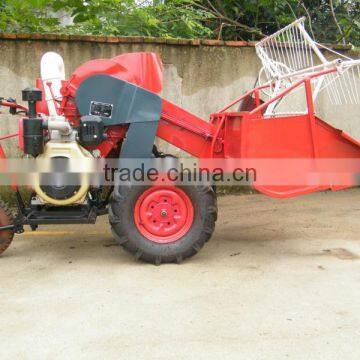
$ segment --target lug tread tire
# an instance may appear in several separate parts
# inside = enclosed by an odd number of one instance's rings
[[[211,186],[187,186],[181,187],[187,194],[190,198],[194,207],[194,221],[188,233],[174,243],[164,244],[159,244],[146,239],[138,230],[135,224],[133,216],[133,211],[136,201],[142,192],[146,190],[149,186],[136,186],[124,185],[116,188],[110,198],[109,211],[109,220],[112,232],[116,240],[125,250],[133,255],[137,259],[157,265],[164,263],[176,263],[180,264],[184,260],[198,253],[205,243],[210,239],[215,228],[215,224],[217,217],[217,207],[216,194]]]
[[[4,232],[7,232],[6,237],[5,235],[3,240],[0,235],[0,254],[2,254],[10,245],[14,237],[14,232],[10,230],[4,230]],[[0,201],[0,209],[9,220],[9,224],[15,223],[14,222],[14,216],[12,212],[5,203],[1,200]]]

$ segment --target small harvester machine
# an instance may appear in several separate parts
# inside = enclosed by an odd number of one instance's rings
[[[210,121],[206,121],[160,97],[162,86],[162,63],[157,54],[144,52],[123,54],[110,59],[91,60],[82,65],[66,80],[63,61],[60,55],[50,52],[43,55],[41,62],[41,75],[34,86],[22,90],[22,105],[11,99],[1,99],[0,106],[8,107],[11,114],[20,115],[18,133],[2,136],[0,140],[17,137],[19,147],[28,161],[64,161],[70,168],[95,159],[115,159],[121,167],[125,160],[135,162],[139,159],[177,159],[160,151],[154,144],[156,136],[202,161],[224,162],[228,171],[246,159],[259,160],[278,160],[276,168],[263,165],[262,170],[272,174],[271,181],[253,182],[252,186],[261,193],[274,197],[285,198],[327,189],[338,189],[357,185],[356,167],[351,166],[350,176],[343,182],[336,182],[327,177],[328,171],[319,167],[317,173],[325,176],[305,182],[291,182],[295,171],[291,165],[299,159],[305,160],[316,166],[318,160],[344,161],[355,165],[360,156],[360,143],[319,118],[315,109],[318,98],[326,98],[329,105],[360,104],[360,60],[355,60],[315,42],[305,30],[304,19],[300,19],[256,44],[256,52],[263,63],[256,86],[222,109],[210,115]],[[16,233],[22,233],[26,224],[33,230],[44,224],[94,224],[98,215],[108,214],[112,233],[120,245],[139,259],[156,264],[181,261],[197,253],[212,235],[217,217],[216,186],[211,182],[188,184],[171,181],[135,184],[131,182],[119,182],[110,186],[96,185],[80,172],[75,182],[67,181],[63,171],[43,171],[32,184],[29,199],[20,192],[16,180],[12,183],[18,211],[13,212],[4,203],[0,203],[0,254],[7,249]],[[0,145],[3,177],[8,169],[6,154]],[[304,107],[300,110],[295,108],[299,104]]]

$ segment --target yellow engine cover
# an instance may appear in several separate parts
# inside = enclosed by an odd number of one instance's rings
[[[63,142],[49,141],[44,148],[44,152],[36,158],[39,167],[43,172],[51,171],[51,158],[60,157],[64,157],[72,160],[70,163],[70,168],[76,173],[79,169],[79,164],[83,168],[85,162],[81,160],[93,158],[92,154],[75,142]],[[74,204],[83,202],[89,189],[89,177],[88,173],[90,170],[90,165],[88,165],[89,171],[85,171],[81,177],[81,185],[77,192],[72,196],[66,199],[56,199],[49,196],[41,189],[40,182],[40,175],[35,177],[34,190],[43,202],[61,206]]]

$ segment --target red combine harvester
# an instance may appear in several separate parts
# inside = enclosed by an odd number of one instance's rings
[[[66,81],[62,58],[56,53],[46,53],[41,60],[41,77],[36,82],[36,87],[23,90],[22,96],[28,107],[17,104],[14,99],[1,100],[0,105],[9,107],[11,115],[25,113],[25,117],[19,120],[19,133],[2,136],[1,140],[18,136],[20,149],[30,158],[45,160],[65,159],[68,163],[97,158],[142,159],[166,156],[154,147],[155,136],[200,159],[339,159],[358,159],[360,155],[360,143],[315,116],[314,105],[319,94],[327,94],[333,103],[359,103],[360,95],[356,88],[359,82],[359,62],[338,54],[336,60],[327,61],[320,46],[309,37],[303,25],[304,19],[300,19],[255,45],[262,64],[257,86],[211,116],[209,123],[158,96],[162,89],[162,62],[154,53],[128,53],[109,59],[92,60],[82,65]],[[8,247],[16,233],[24,232],[23,225],[28,225],[34,230],[41,224],[54,224],[95,223],[97,216],[108,213],[112,231],[118,242],[138,259],[157,264],[180,261],[197,253],[213,233],[217,216],[216,194],[214,184],[119,184],[109,189],[91,184],[84,177],[76,184],[69,184],[58,175],[43,179],[33,185],[30,201],[24,201],[17,187],[13,185],[19,211],[14,215],[2,202],[0,209],[0,254]],[[327,182],[294,185],[290,184],[253,184],[258,191],[272,197],[286,198],[321,190],[343,188],[354,184],[336,185]],[[296,93],[304,98],[305,111],[280,112],[288,97]],[[284,180],[292,176],[290,169],[284,168],[281,175]],[[0,145],[0,157],[6,159],[4,152]],[[237,105],[237,111],[229,111]]]

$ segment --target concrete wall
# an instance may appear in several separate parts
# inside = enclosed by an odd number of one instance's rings
[[[12,96],[21,99],[21,90],[27,86],[33,84],[35,78],[39,76],[39,65],[41,56],[47,51],[56,51],[62,55],[65,61],[67,77],[81,64],[88,60],[96,58],[109,58],[122,53],[141,51],[152,51],[160,54],[164,64],[165,71],[163,97],[179,105],[201,117],[207,120],[210,113],[219,109],[254,85],[260,67],[260,63],[255,53],[253,45],[242,42],[193,41],[170,41],[166,44],[162,39],[120,38],[68,37],[54,36],[30,38],[28,35],[12,39],[3,34],[0,38],[0,96],[7,97]],[[326,120],[350,132],[352,136],[360,137],[359,107],[337,109],[337,112],[330,111],[328,102],[324,99],[319,105],[319,112],[327,115]],[[16,130],[17,124],[15,118],[7,116],[1,121],[0,132],[5,133]],[[350,115],[347,122],[344,118],[344,114]],[[10,146],[13,150],[14,142],[9,142]]]

